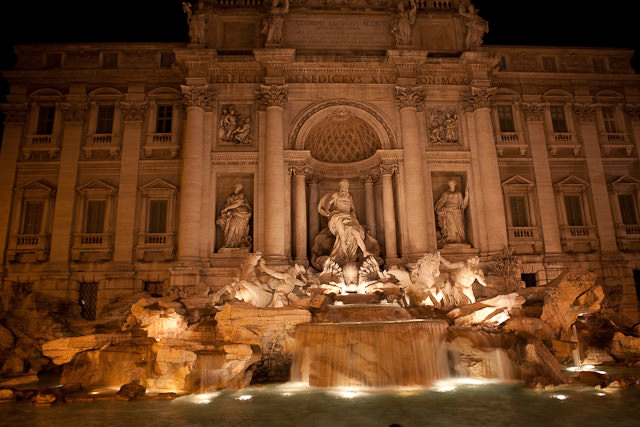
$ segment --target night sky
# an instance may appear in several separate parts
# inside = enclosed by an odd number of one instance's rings
[[[187,41],[187,29],[180,0],[0,0],[0,69],[12,68],[13,64],[12,45],[26,43],[67,42],[114,42],[133,41],[182,42]],[[623,7],[634,2],[614,2],[612,7],[587,5],[585,1],[561,0],[473,0],[481,15],[489,21],[490,31],[485,38],[485,44],[512,44],[535,45],[624,47],[640,50],[638,25],[640,20],[633,10]],[[638,69],[638,54],[634,58],[634,66]]]

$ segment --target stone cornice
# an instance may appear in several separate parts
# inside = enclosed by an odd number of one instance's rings
[[[267,107],[276,106],[283,107],[286,103],[288,99],[288,85],[277,85],[260,85],[260,87],[257,91],[257,98],[259,106],[263,109],[266,109]]]
[[[206,85],[199,86],[181,85],[181,90],[183,97],[183,101],[186,108],[193,107],[200,107],[206,111],[210,111],[212,110],[215,98],[215,92]]]
[[[496,88],[483,88],[471,87],[470,92],[464,93],[461,100],[465,112],[473,112],[479,109],[486,108],[490,109],[494,107],[495,103],[495,94]]]
[[[395,86],[395,92],[396,100],[400,108],[400,109],[407,108],[413,108],[422,109],[425,99],[424,94],[421,88],[413,87],[409,87]]]

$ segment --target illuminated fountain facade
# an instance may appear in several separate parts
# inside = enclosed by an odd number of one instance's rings
[[[23,351],[3,354],[4,376],[22,378],[64,364],[64,377],[91,386],[137,380],[149,387],[185,390],[247,386],[253,377],[285,378],[292,362],[297,376],[317,385],[341,383],[309,360],[334,358],[347,383],[369,384],[369,374],[349,370],[340,354],[324,354],[317,342],[347,340],[383,342],[394,350],[399,328],[406,328],[414,352],[427,359],[415,363],[429,372],[403,374],[389,382],[424,384],[442,376],[441,344],[460,356],[462,373],[486,370],[469,365],[479,347],[501,346],[523,379],[546,375],[542,366],[552,367],[554,383],[564,382],[548,356],[569,357],[588,328],[572,330],[579,317],[604,309],[617,325],[631,326],[638,320],[640,192],[640,81],[629,65],[629,50],[482,46],[488,27],[468,0],[391,2],[383,0],[323,1],[206,0],[185,4],[190,43],[35,45],[17,47],[17,70],[2,72],[9,83],[0,164],[0,242],[5,326],[24,333],[1,334]],[[478,337],[455,328],[483,325],[529,335],[525,338]],[[301,358],[293,361],[295,325],[300,326]],[[123,369],[132,350],[139,370]],[[117,380],[99,376],[105,369],[125,375]],[[332,304],[361,305],[352,314]],[[391,307],[374,314],[364,304]],[[391,369],[380,364],[380,377],[392,376]],[[620,343],[617,359],[630,355]],[[431,342],[433,357],[420,349]],[[33,333],[35,323],[51,326]],[[382,335],[365,339],[365,331]]]

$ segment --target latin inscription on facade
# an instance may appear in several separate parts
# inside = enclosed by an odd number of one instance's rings
[[[383,17],[371,16],[366,19],[343,16],[328,15],[315,17],[290,15],[286,21],[285,28],[286,45],[293,47],[320,48],[354,48],[383,49],[390,48],[392,44],[389,17]]]

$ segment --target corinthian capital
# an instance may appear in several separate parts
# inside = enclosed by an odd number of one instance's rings
[[[185,107],[199,107],[205,110],[210,111],[212,107],[215,96],[214,92],[207,85],[197,86],[181,85],[181,90]]]
[[[381,176],[388,175],[392,175],[396,173],[399,167],[395,164],[383,164],[385,163],[381,164],[380,163],[379,170]]]
[[[470,92],[468,92],[462,95],[462,103],[465,112],[473,112],[479,109],[486,108],[492,109],[495,104],[495,94],[496,88],[482,88],[472,87]]]
[[[88,107],[86,102],[62,102],[58,104],[63,114],[64,121],[84,121],[85,117]]]
[[[18,104],[0,104],[0,111],[4,112],[5,119],[5,123],[11,123],[20,124],[25,123],[28,110],[28,104],[24,103]]]
[[[124,121],[144,121],[144,116],[148,106],[148,102],[132,102],[122,101],[119,105],[120,110],[122,114]]]
[[[295,176],[300,176],[304,177],[309,173],[309,169],[304,165],[293,165],[289,166],[289,171],[290,175]]]
[[[414,87],[407,87],[395,86],[395,93],[397,101],[401,109],[409,107],[422,108],[424,101],[424,96],[423,92],[419,89]]]
[[[533,103],[522,103],[521,106],[521,111],[525,114],[526,120],[531,121],[544,121],[544,114],[545,108],[543,104]]]
[[[261,85],[257,92],[257,98],[259,106],[264,109],[271,106],[279,106],[281,107],[285,105],[288,99],[288,85]]]
[[[630,117],[632,121],[640,121],[640,104],[627,104],[625,109],[627,113]]]
[[[574,104],[574,110],[579,120],[583,122],[594,122],[596,117],[596,107],[592,104]]]

